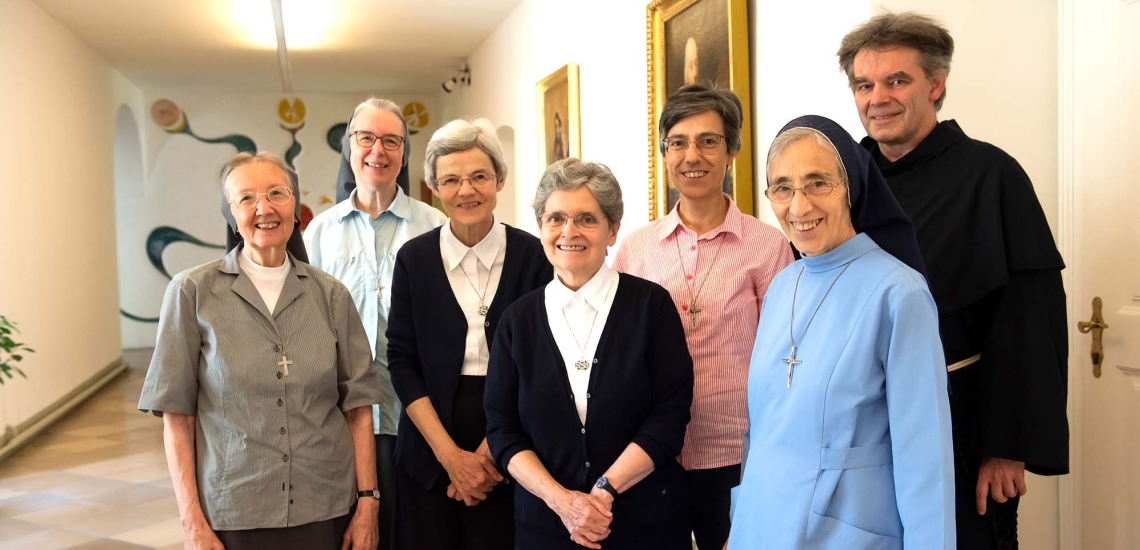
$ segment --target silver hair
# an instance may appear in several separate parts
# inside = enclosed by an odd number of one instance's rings
[[[837,165],[843,188],[848,191],[848,204],[850,208],[850,195],[849,180],[845,165],[836,147],[828,137],[817,129],[806,127],[795,127],[780,133],[773,141],[769,149],[766,161],[766,165],[770,167],[786,150],[792,144],[805,140],[812,140],[825,150],[831,153]],[[766,170],[767,185],[772,184]]]
[[[353,130],[352,125],[357,115],[362,111],[366,109],[378,109],[394,113],[401,122],[403,129],[403,154],[402,167],[407,166],[410,158],[409,130],[406,120],[400,107],[392,101],[387,99],[371,96],[356,107],[353,112],[347,124],[345,136],[346,144],[351,140]]]
[[[424,178],[428,185],[436,190],[436,163],[442,157],[476,148],[484,153],[489,157],[498,180],[503,182],[508,172],[501,143],[492,122],[485,118],[480,118],[473,121],[458,119],[449,122],[434,133],[426,148],[424,167]]]
[[[573,191],[584,185],[588,188],[601,207],[603,215],[613,224],[620,222],[624,211],[621,188],[618,182],[608,167],[599,162],[586,162],[570,157],[551,164],[541,178],[532,205],[537,220],[545,211],[545,204],[554,190]]]

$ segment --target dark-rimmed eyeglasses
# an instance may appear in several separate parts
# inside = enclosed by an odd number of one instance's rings
[[[448,176],[434,180],[438,190],[446,190],[459,189],[463,181],[467,181],[473,188],[482,189],[493,184],[497,181],[496,175],[488,173],[479,172],[464,178],[457,176]]]
[[[694,139],[690,139],[685,136],[670,136],[663,139],[662,143],[668,153],[674,154],[681,153],[688,150],[690,144],[695,143],[700,150],[705,151],[715,150],[725,141],[725,136],[718,134],[708,133],[699,135]]]
[[[779,183],[771,185],[765,189],[764,194],[771,201],[777,203],[786,203],[792,200],[796,191],[800,191],[805,197],[812,198],[823,198],[831,194],[839,184],[837,183],[832,183],[822,180],[817,180],[800,187],[793,187],[792,185],[784,183]]]
[[[371,148],[379,141],[383,149],[390,151],[396,151],[404,144],[404,137],[397,135],[384,135],[378,136],[372,132],[364,131],[353,131],[352,135],[359,146],[366,148]]]
[[[293,196],[292,190],[288,187],[284,186],[276,186],[265,192],[260,193],[249,191],[241,193],[235,196],[229,203],[243,210],[250,210],[255,208],[259,201],[261,196],[265,196],[270,203],[276,205],[282,205],[286,204],[292,200]]]

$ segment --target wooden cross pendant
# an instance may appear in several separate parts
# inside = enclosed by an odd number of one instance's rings
[[[289,376],[289,365],[292,365],[294,363],[292,361],[287,359],[283,353],[281,360],[276,364],[281,367],[282,367],[284,372],[284,376]]]
[[[691,324],[695,327],[697,324],[697,314],[702,311],[694,302],[690,304],[690,310]]]
[[[802,363],[802,361],[796,359],[796,355],[797,347],[792,345],[789,357],[781,360],[788,365],[787,384],[787,388],[791,388],[794,367]]]

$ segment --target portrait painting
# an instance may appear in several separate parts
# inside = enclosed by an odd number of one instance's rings
[[[537,85],[538,143],[542,144],[540,151],[540,170],[544,171],[553,162],[569,157],[580,157],[580,128],[578,86],[578,64],[569,63],[540,81]]]
[[[742,212],[751,214],[753,209],[749,57],[747,19],[747,2],[743,0],[655,0],[647,6],[649,33],[648,52],[650,125],[653,129],[649,139],[650,175],[650,220],[665,216],[675,205],[678,199],[677,191],[670,183],[663,165],[658,144],[665,136],[658,135],[658,122],[663,105],[669,96],[685,85],[696,84],[731,89],[741,100],[743,112],[742,145],[731,170],[726,173],[722,190],[732,197]]]

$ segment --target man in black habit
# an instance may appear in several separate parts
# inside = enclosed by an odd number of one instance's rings
[[[838,52],[840,67],[847,74],[860,118],[869,136],[860,143],[870,151],[899,202],[913,222],[938,308],[947,366],[955,446],[957,539],[962,549],[1017,549],[1017,508],[1019,496],[1026,494],[1024,471],[1050,476],[1068,473],[1068,427],[1066,413],[1067,340],[1065,296],[1060,272],[1064,266],[1029,178],[1017,161],[996,146],[969,138],[954,120],[936,120],[944,99],[954,42],[947,30],[931,18],[911,13],[877,15],[845,36]]]

